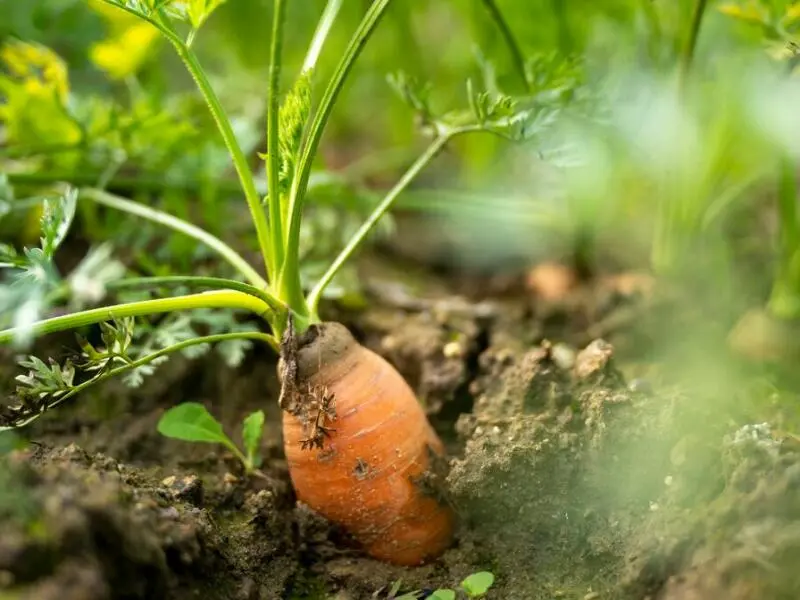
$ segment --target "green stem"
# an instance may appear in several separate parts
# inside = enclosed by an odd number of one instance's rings
[[[283,263],[284,253],[283,217],[281,207],[281,197],[279,179],[281,160],[279,146],[279,94],[281,63],[281,52],[285,14],[285,0],[275,0],[274,4],[273,27],[270,57],[267,120],[267,166],[268,194],[270,235],[272,244],[271,272],[276,273]]]
[[[313,118],[310,130],[297,165],[297,169],[290,192],[287,249],[285,262],[281,281],[283,288],[279,296],[294,308],[302,294],[298,261],[301,218],[303,205],[313,162],[325,127],[335,103],[347,77],[366,43],[383,15],[391,0],[375,0],[366,13],[353,36],[326,89]]]
[[[277,313],[287,312],[287,307],[270,293],[260,288],[247,284],[225,278],[198,276],[158,276],[156,277],[148,277],[128,278],[108,283],[107,287],[114,290],[135,289],[149,289],[161,287],[178,287],[183,286],[216,289],[229,289],[245,293],[260,299]]]
[[[195,345],[217,343],[226,341],[242,339],[265,342],[278,352],[278,346],[274,337],[260,332],[237,332],[204,336],[188,339],[161,349],[122,366],[110,370],[98,376],[92,378],[72,388],[65,394],[47,405],[47,410],[54,408],[93,385],[120,375],[146,365],[162,357]],[[45,411],[41,411],[27,417],[11,426],[0,427],[0,431],[4,431],[24,427],[41,416]]]
[[[82,150],[84,146],[82,141],[77,143],[67,143],[47,144],[23,146],[11,146],[4,148],[0,148],[0,158],[9,159],[17,159],[26,158],[39,155],[49,155],[68,152],[74,152]]]
[[[268,276],[272,273],[270,269],[271,260],[270,253],[269,226],[255,184],[254,179],[246,158],[236,137],[228,117],[195,54],[186,44],[165,25],[162,18],[160,30],[166,32],[166,36],[173,46],[197,85],[207,105],[233,161],[238,176],[255,226],[259,245]]]
[[[569,14],[563,0],[551,0],[552,9],[555,15],[558,26],[558,43],[559,49],[562,54],[567,55],[571,53],[573,45],[571,30],[569,20]],[[652,3],[652,0],[647,1]]]
[[[456,130],[436,138],[403,175],[395,185],[375,208],[368,218],[350,239],[345,247],[336,258],[310,293],[308,297],[308,303],[313,319],[316,319],[318,305],[323,292],[344,264],[348,261],[355,251],[363,242],[378,222],[391,207],[397,198],[417,176],[436,156],[452,138],[473,129]]]
[[[21,334],[43,335],[77,328],[113,319],[171,312],[184,310],[222,308],[247,310],[265,318],[273,314],[272,310],[263,300],[242,292],[231,290],[223,290],[192,294],[170,298],[163,298],[106,306],[42,320],[24,328],[12,328],[0,331],[0,343],[9,343]]]
[[[328,0],[327,4],[319,21],[304,61],[302,69],[304,73],[314,69],[318,60],[321,50],[342,5],[343,0]]]
[[[245,259],[223,241],[202,229],[192,224],[157,209],[119,197],[98,189],[84,188],[79,191],[79,196],[91,200],[96,203],[143,218],[167,227],[197,240],[203,243],[215,251],[231,265],[254,286],[266,289],[268,283],[252,267]]]
[[[253,466],[249,460],[235,444],[226,435],[219,441],[231,451],[242,464],[245,468],[245,472],[249,473],[253,470]]]
[[[521,79],[526,90],[530,89],[525,66],[525,60],[519,45],[502,13],[494,0],[482,0],[482,2],[496,24],[503,38],[511,53],[515,68]]]
[[[707,0],[695,0],[695,2],[689,34],[681,56],[680,85],[684,85],[693,61],[702,21],[707,4]]]
[[[769,301],[769,310],[779,318],[797,318],[800,313],[800,225],[797,212],[798,190],[795,167],[791,159],[785,158],[780,164],[778,199],[779,229],[779,262]]]

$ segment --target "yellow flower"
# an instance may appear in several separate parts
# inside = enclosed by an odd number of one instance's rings
[[[158,32],[151,24],[144,22],[136,22],[116,35],[93,45],[90,49],[90,60],[112,79],[123,79],[137,72],[149,57],[158,37]]]
[[[121,31],[139,22],[139,18],[131,13],[113,6],[102,0],[88,0],[87,3],[91,9],[103,18],[112,30],[117,31]]]
[[[5,124],[8,143],[56,143],[73,144],[80,139],[81,133],[79,128],[67,113],[66,106],[69,90],[67,67],[55,53],[45,46],[19,41],[10,41],[0,49],[0,61],[5,65],[7,74],[0,74],[0,122]]]
[[[764,22],[764,15],[756,3],[751,1],[744,5],[729,3],[719,6],[717,10],[726,15],[746,22],[760,24]]]
[[[12,75],[19,79],[26,90],[35,94],[54,93],[61,104],[65,104],[69,90],[67,69],[60,57],[47,47],[36,44],[19,41],[12,41],[5,44],[0,51],[0,59],[6,66]]]
[[[786,8],[787,10],[784,16],[784,24],[789,25],[793,24],[798,21],[800,21],[800,2],[796,2]]]

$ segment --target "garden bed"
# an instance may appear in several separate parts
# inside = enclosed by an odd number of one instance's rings
[[[444,490],[460,517],[456,543],[442,558],[419,568],[393,567],[364,557],[346,536],[294,500],[282,449],[275,356],[255,350],[238,370],[228,369],[211,360],[171,361],[145,386],[134,392],[113,381],[48,414],[25,432],[32,443],[7,455],[0,495],[0,597],[64,600],[118,598],[365,599],[388,598],[395,581],[402,592],[453,587],[474,571],[491,571],[497,579],[487,597],[514,600],[561,598],[700,599],[795,598],[800,585],[793,561],[800,546],[800,454],[768,424],[748,424],[685,390],[663,389],[623,374],[629,361],[616,356],[613,344],[599,339],[585,344],[591,295],[564,297],[560,312],[519,292],[490,298],[456,294],[457,284],[427,277],[414,288],[390,287],[372,272],[373,296],[369,308],[336,313],[369,346],[393,362],[413,386],[448,448],[451,463]],[[247,413],[261,408],[267,413],[262,476],[245,477],[237,460],[215,446],[180,442],[158,435],[155,424],[166,409],[186,399],[204,403],[232,434]],[[642,301],[627,298],[624,309]]]

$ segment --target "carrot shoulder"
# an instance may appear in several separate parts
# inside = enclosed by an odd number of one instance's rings
[[[441,554],[451,543],[454,525],[453,511],[425,483],[435,457],[443,455],[443,447],[410,387],[392,365],[380,356],[359,344],[341,324],[323,323],[307,336],[298,353],[299,408],[283,414],[284,443],[291,478],[298,499],[347,531],[375,558],[402,565],[421,564]]]

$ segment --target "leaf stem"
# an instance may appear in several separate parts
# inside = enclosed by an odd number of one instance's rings
[[[281,196],[279,180],[281,161],[279,145],[279,95],[281,64],[281,54],[284,22],[285,18],[285,0],[275,0],[274,4],[273,25],[270,56],[267,119],[267,167],[269,218],[270,234],[272,245],[272,251],[270,271],[275,274],[283,263],[284,255],[283,217],[281,207]]]
[[[52,402],[47,406],[47,410],[54,408],[93,385],[148,364],[162,357],[195,345],[217,343],[226,341],[243,339],[257,341],[263,341],[278,351],[278,344],[274,337],[268,334],[257,332],[235,332],[196,337],[168,346],[129,363],[103,373],[75,386],[62,396]],[[0,431],[4,431],[23,427],[40,417],[46,411],[41,411],[19,421],[12,426],[0,427]]]
[[[229,152],[242,187],[256,231],[259,245],[267,273],[269,279],[271,274],[270,267],[270,253],[269,226],[256,189],[254,178],[242,149],[236,137],[228,117],[195,54],[189,47],[162,22],[159,28],[162,32],[167,32],[166,36],[173,46],[197,85],[205,101]]]
[[[316,319],[318,305],[323,292],[344,264],[348,261],[355,251],[363,242],[378,222],[391,207],[397,198],[419,174],[436,156],[453,137],[474,130],[473,128],[453,130],[436,138],[408,169],[374,209],[367,219],[350,239],[345,247],[335,259],[311,291],[308,297],[308,304],[312,315],[312,319]]]
[[[105,287],[115,290],[156,288],[161,287],[178,287],[182,286],[193,287],[200,287],[214,289],[229,289],[239,291],[261,299],[274,311],[278,313],[284,312],[289,308],[269,293],[262,289],[248,284],[225,278],[198,276],[158,276],[154,277],[132,277],[110,282]]]
[[[375,0],[370,6],[359,25],[327,86],[311,124],[309,133],[299,158],[289,197],[289,215],[286,254],[281,280],[283,288],[278,295],[294,309],[298,298],[302,298],[302,292],[298,262],[301,219],[303,205],[313,162],[324,130],[334,105],[347,77],[366,43],[383,15],[391,0]]]
[[[307,52],[302,68],[303,73],[314,69],[318,60],[321,50],[342,5],[343,0],[329,0],[318,23]]]
[[[520,47],[510,28],[508,23],[494,0],[482,0],[483,4],[496,24],[511,54],[515,68],[519,75],[526,90],[530,90],[530,84],[527,76],[524,57]]]
[[[38,321],[25,328],[11,328],[0,331],[0,343],[7,343],[13,340],[21,333],[31,333],[35,335],[43,335],[81,327],[113,319],[204,308],[225,308],[246,310],[268,319],[275,313],[263,300],[236,290],[220,290],[167,298],[163,298],[126,303],[91,309]]]
[[[239,254],[224,242],[201,228],[160,210],[111,194],[102,190],[91,188],[82,188],[79,192],[79,196],[91,200],[96,203],[140,217],[167,227],[197,240],[215,251],[231,265],[254,286],[264,289],[268,286],[267,281]]]
[[[797,318],[800,313],[800,224],[797,211],[798,189],[796,178],[796,171],[793,163],[788,157],[781,160],[779,175],[778,201],[779,227],[779,243],[778,266],[769,301],[769,311],[779,318]]]
[[[689,33],[682,53],[680,73],[680,84],[682,88],[685,83],[686,79],[691,68],[694,56],[703,17],[707,4],[707,0],[695,0],[691,23]]]

